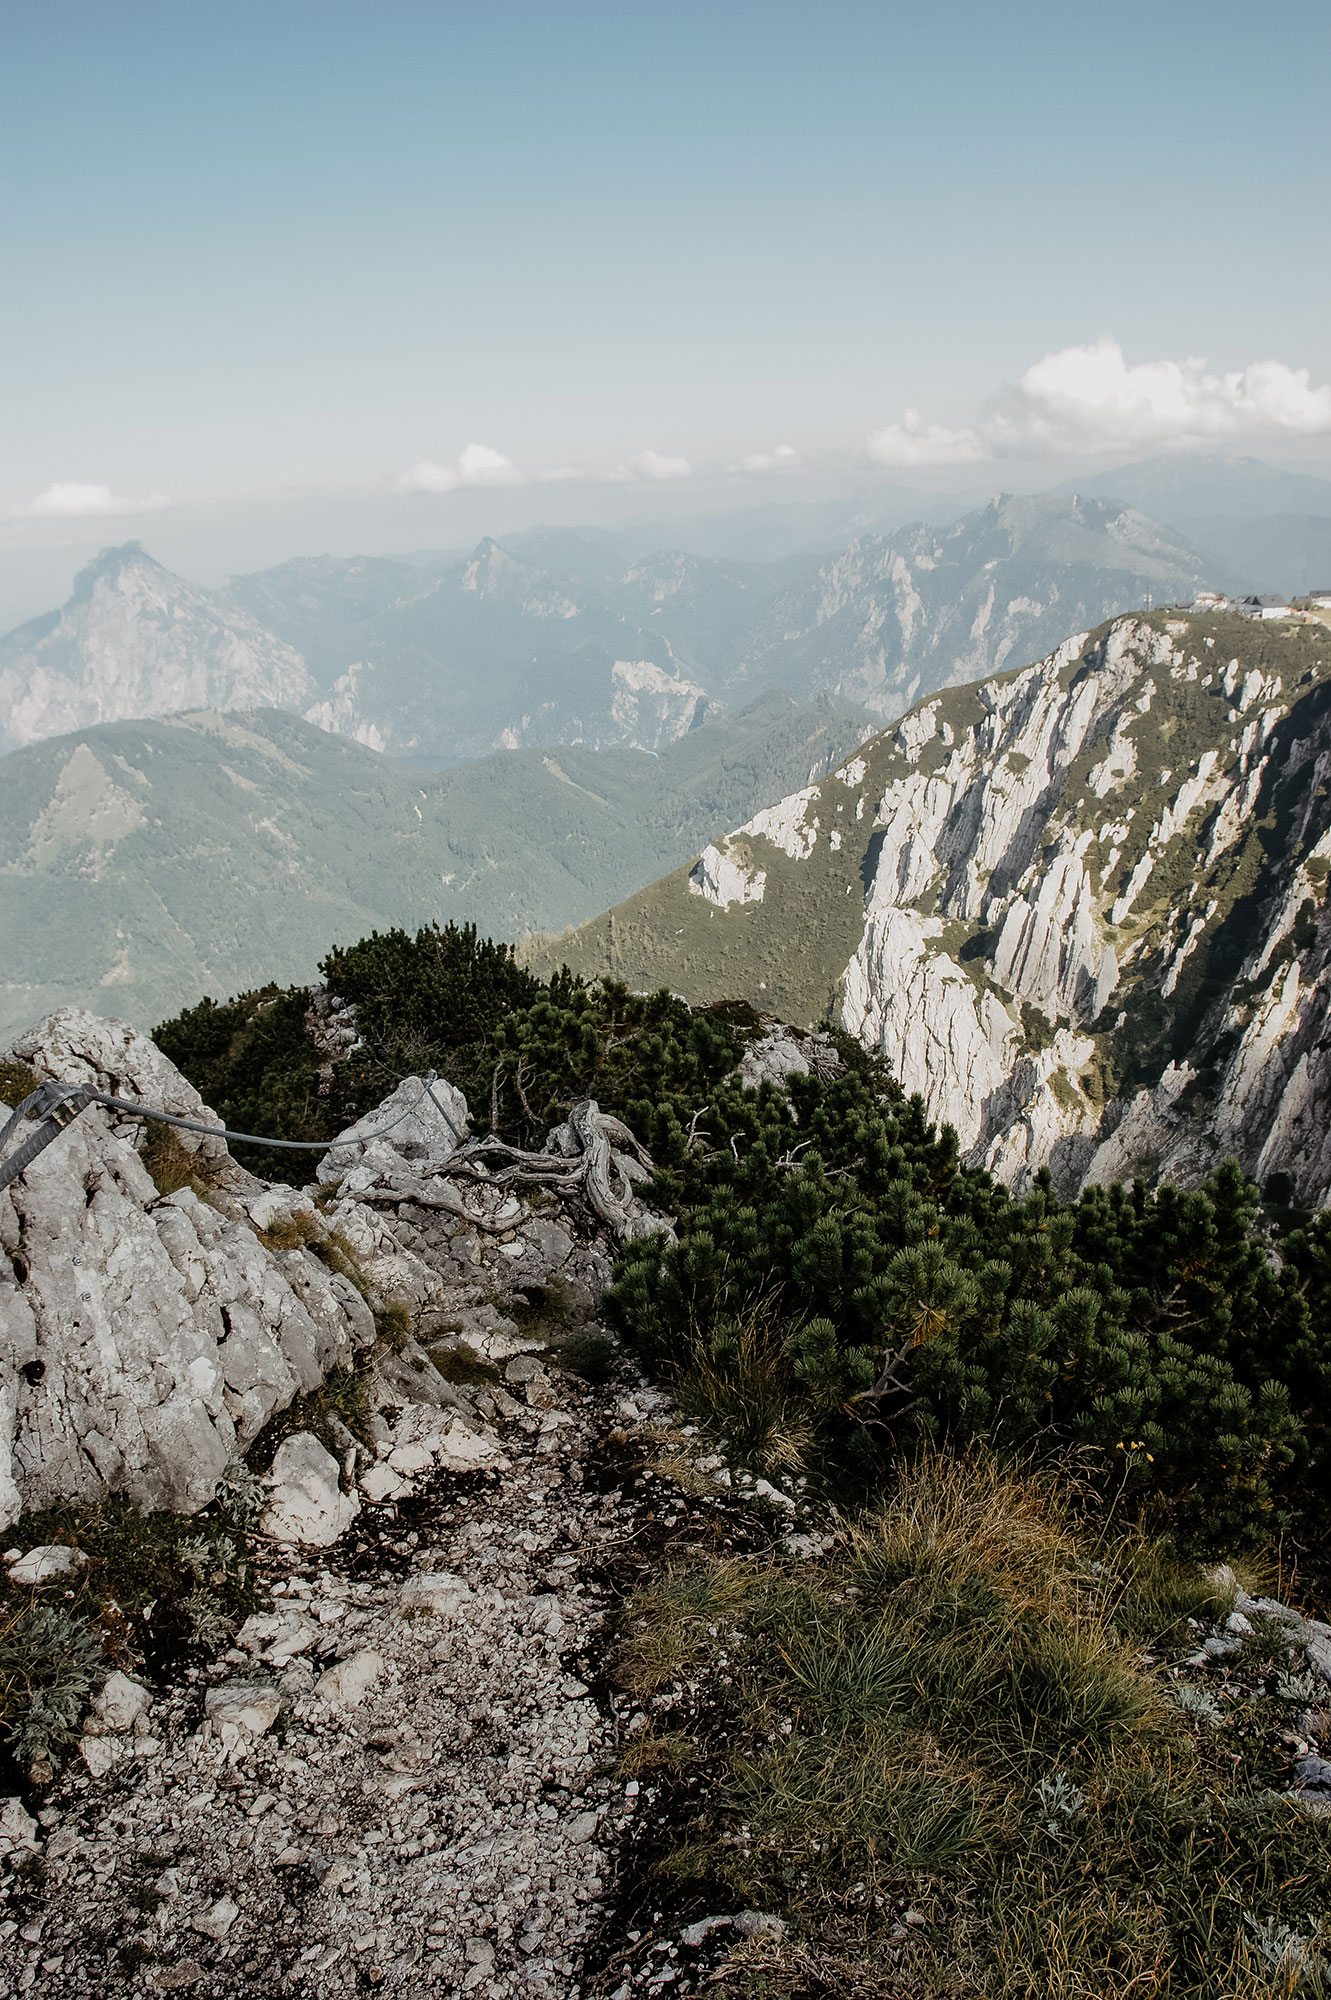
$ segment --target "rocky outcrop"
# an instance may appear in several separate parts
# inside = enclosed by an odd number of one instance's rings
[[[423,1343],[464,1336],[482,1350],[516,1331],[494,1301],[557,1284],[569,1311],[592,1314],[619,1239],[663,1223],[642,1210],[636,1193],[651,1165],[625,1126],[584,1102],[536,1155],[467,1137],[466,1099],[448,1084],[410,1078],[324,1155],[318,1192],[262,1183],[236,1166],[221,1138],[175,1130],[166,1153],[148,1151],[146,1122],[96,1105],[81,1113],[0,1197],[0,1527],[33,1509],[121,1492],[139,1506],[195,1511],[211,1501],[228,1463],[244,1452],[270,1417],[376,1342],[375,1306],[393,1330],[374,1363],[374,1396],[422,1412],[384,1468],[378,1500],[411,1490],[413,1474],[441,1463],[475,1467],[501,1459],[473,1405],[438,1372]],[[11,1058],[41,1078],[84,1083],[189,1118],[215,1122],[200,1097],[152,1043],[124,1024],[65,1009],[16,1043]],[[340,1534],[352,1515],[338,1485],[354,1471],[293,1438],[279,1451],[270,1521],[274,1535],[319,1541]]]
[[[181,1132],[173,1164],[193,1181],[162,1194],[143,1161],[143,1123],[94,1106],[84,1112],[0,1197],[0,1413],[0,1511],[7,1522],[24,1510],[121,1491],[137,1504],[194,1511],[212,1499],[226,1464],[247,1446],[270,1415],[374,1340],[373,1316],[352,1283],[315,1254],[330,1234],[308,1196],[266,1187],[235,1166],[220,1139]],[[22,1040],[13,1053],[38,1076],[88,1082],[186,1117],[212,1118],[196,1093],[148,1039],[119,1024],[65,1009]]]

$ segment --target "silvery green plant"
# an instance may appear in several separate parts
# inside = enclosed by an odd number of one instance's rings
[[[88,1624],[74,1612],[59,1606],[39,1605],[24,1613],[0,1642],[0,1678],[12,1680],[22,1691],[13,1709],[7,1733],[14,1756],[23,1765],[58,1763],[63,1752],[77,1739],[80,1719],[90,1695],[106,1676],[102,1644]]]
[[[242,1530],[255,1527],[268,1504],[269,1494],[265,1481],[240,1459],[231,1459],[223,1469],[217,1495],[218,1505]]]
[[[1318,1974],[1325,1970],[1325,1965],[1316,1949],[1321,1925],[1314,1926],[1314,1936],[1305,1936],[1275,1917],[1260,1919],[1251,1911],[1243,1911],[1243,1921],[1260,1956],[1275,1970]]]
[[[227,1615],[220,1601],[214,1593],[202,1587],[196,1587],[185,1600],[185,1610],[190,1622],[191,1635],[201,1646],[211,1649],[219,1646],[231,1637],[235,1629],[235,1621]]]
[[[1299,1673],[1283,1672],[1277,1675],[1275,1686],[1276,1695],[1280,1700],[1303,1707],[1315,1707],[1320,1705],[1325,1685],[1308,1670]]]
[[[1212,1696],[1204,1690],[1187,1683],[1179,1683],[1169,1689],[1169,1700],[1184,1715],[1194,1720],[1217,1726],[1223,1719],[1221,1710]]]
[[[1056,1772],[1036,1785],[1036,1798],[1042,1829],[1052,1837],[1062,1838],[1068,1835],[1085,1811],[1085,1798],[1080,1788],[1064,1773]]]

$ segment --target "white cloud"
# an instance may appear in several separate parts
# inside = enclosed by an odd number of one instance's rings
[[[15,510],[16,518],[68,519],[118,515],[134,515],[159,511],[172,504],[165,494],[153,494],[139,498],[117,494],[107,485],[85,482],[54,482],[31,501]]]
[[[466,487],[520,486],[535,483],[553,483],[586,478],[586,471],[577,467],[559,467],[529,472],[517,466],[511,458],[487,445],[474,442],[466,446],[452,465],[422,460],[398,476],[393,483],[393,490],[399,493],[421,493],[442,494]]]
[[[916,410],[908,409],[898,423],[886,426],[871,434],[868,443],[868,455],[880,464],[894,466],[940,465],[971,463],[993,456],[978,433],[972,429],[953,429],[937,424],[925,424]]]
[[[686,458],[666,456],[649,449],[635,455],[609,473],[609,479],[622,482],[642,479],[664,481],[690,477],[693,469]]]
[[[464,486],[508,486],[526,484],[529,476],[515,466],[512,459],[486,445],[473,442],[465,447],[454,464],[448,465],[432,461],[421,461],[406,470],[394,481],[394,490],[401,493],[446,493]]]
[[[796,470],[802,465],[801,455],[792,447],[784,444],[776,446],[772,452],[751,454],[740,458],[738,469],[748,472],[759,473],[777,470]]]
[[[1203,358],[1128,364],[1117,341],[1108,334],[1095,342],[1044,356],[974,425],[959,429],[923,423],[916,411],[870,435],[869,456],[885,465],[961,464],[1004,456],[1108,452],[1126,449],[1183,447],[1284,435],[1314,435],[1331,432],[1331,385],[1313,387],[1308,369],[1295,369],[1272,359],[1226,373],[1213,373]]]

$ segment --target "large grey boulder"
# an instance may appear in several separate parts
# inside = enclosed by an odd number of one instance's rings
[[[68,1007],[56,1010],[12,1043],[9,1054],[43,1078],[69,1083],[90,1083],[111,1094],[142,1102],[178,1117],[220,1123],[196,1090],[150,1038],[123,1021],[96,1016],[86,1010]],[[177,1129],[178,1144],[201,1161],[231,1164],[225,1140]],[[141,1140],[146,1128],[131,1121],[125,1131]]]
[[[427,1090],[423,1078],[409,1075],[383,1103],[340,1134],[319,1163],[318,1176],[321,1183],[341,1182],[344,1191],[352,1194],[408,1171],[414,1176],[427,1176],[439,1171],[468,1136],[468,1108],[464,1094],[445,1080],[435,1079]],[[382,1139],[370,1136],[388,1129]]]
[[[327,1231],[307,1199],[282,1189],[282,1215],[257,1197],[272,1194],[233,1164],[222,1141],[203,1137],[195,1150],[209,1199],[188,1188],[160,1195],[140,1158],[141,1123],[95,1107],[86,1110],[0,1196],[0,1510],[0,1526],[57,1501],[91,1502],[118,1491],[138,1505],[194,1512],[212,1498],[222,1471],[272,1414],[373,1338],[373,1317],[347,1280],[328,1270],[303,1242]],[[98,1084],[208,1122],[213,1115],[155,1045],[122,1024],[63,1009],[15,1044],[13,1054],[42,1076]],[[292,1214],[279,1248],[268,1248],[258,1232]]]

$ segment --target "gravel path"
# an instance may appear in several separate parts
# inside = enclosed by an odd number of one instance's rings
[[[636,1785],[615,1778],[616,1720],[604,1683],[595,1693],[578,1672],[598,1673],[605,1611],[619,1588],[606,1579],[644,1529],[656,1539],[699,1504],[684,1495],[648,1510],[606,1482],[604,1464],[664,1402],[649,1391],[597,1388],[538,1368],[534,1382],[510,1384],[513,1412],[500,1426],[506,1469],[435,1473],[408,1499],[367,1508],[330,1550],[275,1556],[268,1574],[273,1609],[241,1632],[242,1647],[159,1695],[122,1738],[122,1759],[104,1776],[68,1775],[43,1811],[45,1892],[3,1926],[0,1955],[12,1991],[44,1997],[188,1991],[198,1995],[574,1995],[586,1940],[602,1920],[619,1849],[638,1805]]]

